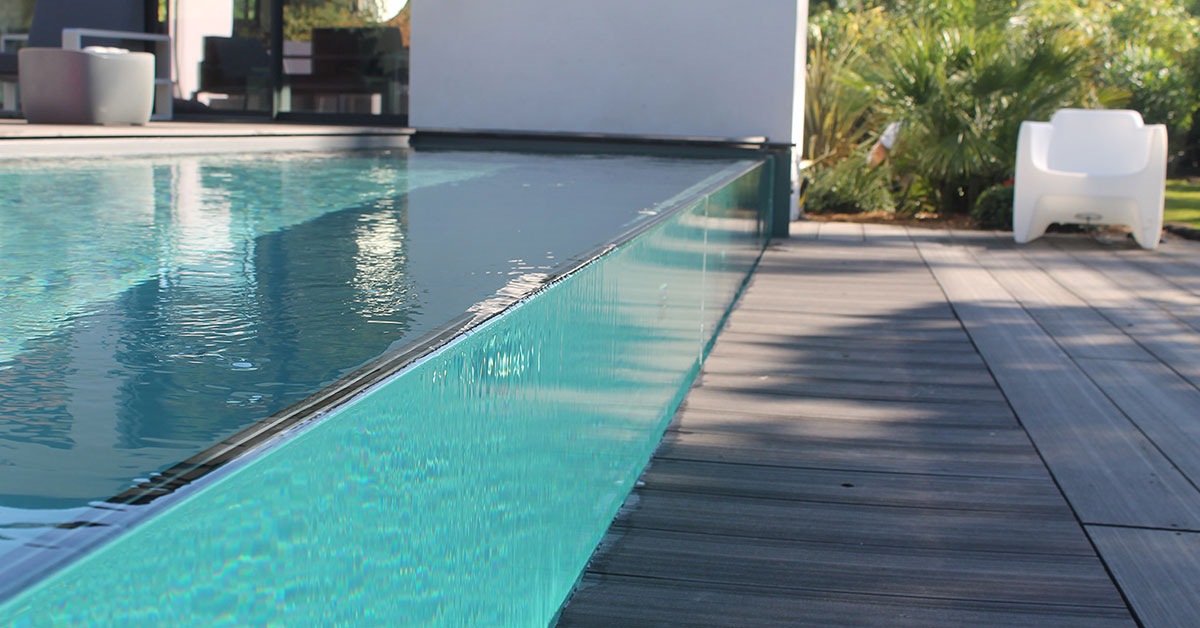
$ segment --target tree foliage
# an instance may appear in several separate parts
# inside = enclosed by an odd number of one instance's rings
[[[385,4],[382,0],[290,0],[284,4],[284,22],[285,40],[306,41],[311,39],[312,28],[341,28],[375,26],[385,24],[392,26],[402,26],[405,33],[404,40],[407,45],[407,29],[409,10],[407,4],[397,17],[383,15]],[[386,23],[379,20],[391,18]]]
[[[832,167],[853,155],[860,156],[888,122],[902,122],[901,138],[891,153],[892,190],[899,210],[967,211],[982,191],[1012,177],[1017,136],[1022,120],[1046,120],[1056,109],[1070,106],[1131,108],[1140,111],[1147,122],[1167,124],[1174,156],[1181,153],[1200,95],[1200,24],[1180,0],[1141,0],[1129,3],[1103,0],[864,0],[841,6],[831,6],[811,16],[805,150],[818,168]]]
[[[0,33],[17,32],[27,32],[30,26],[33,10],[34,0],[2,0],[0,4]]]
[[[884,35],[886,24],[880,9],[850,13],[827,11],[813,16],[809,21],[806,84],[804,155],[818,167],[828,166],[846,159],[863,144],[872,140],[872,134],[877,127],[874,93],[859,82],[857,72],[867,64],[863,57],[869,50],[869,43]]]

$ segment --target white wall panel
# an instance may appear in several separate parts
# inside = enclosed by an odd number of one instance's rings
[[[798,140],[802,124],[804,39],[807,10],[806,0],[753,0],[739,4],[712,0],[609,0],[602,2],[563,0],[425,0],[413,3],[412,25],[410,125],[419,128],[488,129],[717,137],[767,136],[774,143]]]

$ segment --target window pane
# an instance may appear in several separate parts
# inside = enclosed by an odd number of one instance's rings
[[[179,67],[178,86],[181,97],[192,102],[190,107],[177,108],[178,112],[211,110],[216,111],[270,112],[271,108],[269,0],[179,0],[170,7],[176,14],[170,17]]]
[[[279,111],[329,113],[382,114],[407,114],[408,64],[408,9],[405,2],[393,0],[284,0],[284,89]]]

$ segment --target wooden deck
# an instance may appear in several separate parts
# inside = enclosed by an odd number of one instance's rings
[[[1200,626],[1200,247],[1172,238],[1156,252],[1080,237],[1053,237],[1017,248],[1006,235],[825,223],[798,223],[801,232],[772,246],[652,462],[595,555],[558,626]]]

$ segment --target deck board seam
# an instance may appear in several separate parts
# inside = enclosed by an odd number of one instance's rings
[[[620,537],[620,530],[677,533],[716,538],[751,540],[774,542],[788,542],[823,545],[832,547],[896,549],[904,550],[912,549],[913,545],[896,543],[840,542],[809,538],[749,535],[724,531],[716,533],[632,523],[623,521],[619,515],[610,528],[610,534]],[[952,549],[953,553],[994,556],[1064,557],[1081,558],[1096,558],[1096,552],[1047,552],[992,549],[984,550],[958,547]],[[927,547],[921,547],[918,549],[934,549]]]
[[[831,377],[825,377],[789,372],[783,369],[773,369],[768,366],[764,367],[762,371],[735,371],[731,372],[718,370],[705,369],[701,376],[708,374],[724,377],[760,377],[764,375],[788,380],[818,383],[844,383],[869,385],[878,384],[889,385],[934,386],[955,389],[976,389],[988,391],[996,391],[995,384],[972,383],[962,382],[938,382],[934,384],[922,384],[919,379],[903,380],[898,378],[892,379],[876,379],[857,378],[845,376]],[[983,403],[1001,405],[1008,405],[1004,402],[996,400],[984,400],[977,403]],[[718,384],[711,387],[728,390],[733,389],[742,390],[738,387],[722,386]],[[928,401],[938,403],[943,402],[934,398]],[[950,403],[962,400],[946,400]]]
[[[1144,526],[1096,522],[1084,522],[1085,527],[1099,527],[1113,529],[1121,529],[1147,531],[1153,531],[1179,533],[1193,533],[1200,534],[1200,529],[1165,527]]]
[[[642,493],[696,494],[736,498],[740,500],[751,500],[774,503],[815,504],[857,506],[905,511],[934,512],[1013,512],[1009,510],[951,508],[932,506],[912,506],[897,504],[868,503],[849,501],[810,499],[806,499],[791,497],[779,497],[763,495],[751,495],[723,492],[688,491],[665,488],[658,488],[647,485],[638,489]],[[1026,515],[1033,514],[1025,511],[1021,511]],[[1171,531],[1188,531],[1172,529]]]
[[[755,499],[793,503],[820,504],[875,507],[889,507],[908,508],[925,511],[955,513],[1004,513],[1009,514],[1017,512],[1027,515],[1044,514],[1034,510],[1016,510],[1010,507],[957,507],[935,506],[906,506],[899,504],[868,500],[806,499],[794,497],[785,497],[755,494],[748,494],[744,492],[680,488],[661,488],[655,487],[655,491],[691,495],[698,495]],[[1173,530],[1169,531],[1191,532],[1191,530]],[[1148,528],[1158,530],[1165,530],[1160,528]]]
[[[832,393],[824,394],[813,392],[781,391],[767,389],[754,392],[779,398],[816,399],[861,400],[902,403],[923,403],[943,405],[953,405],[965,403],[963,399],[941,399],[933,397],[911,398],[906,398],[894,395],[872,394],[861,395],[839,394]],[[716,385],[710,385],[705,388],[723,392],[744,392],[745,388]],[[980,403],[1000,405],[1004,402],[988,400]]]
[[[998,480],[1007,482],[1034,483],[1042,483],[1044,478],[1035,479],[1006,476],[906,471],[883,471],[875,469],[862,468],[858,469],[834,468],[821,466],[803,465],[786,465],[763,462],[748,463],[744,462],[701,459],[656,454],[653,459],[703,464],[804,470],[868,474],[886,476],[917,477],[936,478],[940,479],[947,478],[991,480]],[[652,463],[646,470],[651,472],[654,467]]]

